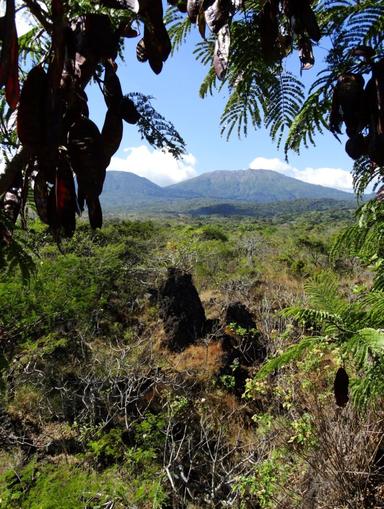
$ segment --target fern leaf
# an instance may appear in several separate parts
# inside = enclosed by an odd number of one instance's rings
[[[326,340],[322,337],[305,337],[296,344],[291,345],[281,354],[265,362],[256,374],[255,379],[260,380],[265,378],[276,371],[302,358],[305,353],[318,346]]]

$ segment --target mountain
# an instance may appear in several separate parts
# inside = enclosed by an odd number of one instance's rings
[[[135,203],[149,202],[152,200],[167,199],[169,194],[167,190],[153,183],[149,180],[133,173],[122,171],[108,171],[106,177],[101,198],[102,205],[109,207],[117,207],[129,205]]]
[[[325,198],[339,200],[353,200],[353,194],[326,187],[306,183],[270,170],[257,170],[249,169],[247,170],[219,171],[209,172],[167,188],[175,193],[216,199],[250,201],[262,203],[300,199],[312,199]]]
[[[147,179],[128,172],[111,171],[107,173],[101,200],[104,211],[108,214],[123,214],[130,211],[157,211],[174,213],[179,212],[196,214],[200,211],[202,215],[230,210],[230,214],[239,214],[248,210],[260,210],[260,205],[281,202],[296,202],[307,200],[306,207],[319,209],[322,200],[328,200],[327,208],[334,202],[354,202],[354,194],[320,186],[306,183],[270,170],[235,170],[233,171],[217,171],[203,174],[192,179],[167,187],[160,187]]]

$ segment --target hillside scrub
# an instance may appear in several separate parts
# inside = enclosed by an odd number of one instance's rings
[[[360,414],[351,402],[343,409],[336,409],[333,394],[334,375],[344,356],[339,345],[326,339],[312,344],[269,376],[258,377],[264,356],[271,358],[322,333],[322,323],[302,321],[281,312],[286,308],[312,305],[306,281],[332,277],[341,299],[354,300],[372,284],[372,274],[353,256],[329,256],[336,235],[348,222],[331,223],[326,212],[315,217],[310,213],[285,223],[254,219],[186,218],[149,221],[114,221],[95,234],[80,226],[72,239],[64,242],[60,250],[37,224],[31,225],[36,273],[26,285],[17,266],[3,275],[0,285],[1,333],[0,437],[1,441],[0,508],[101,507],[197,507],[286,508],[303,507],[366,507],[380,500],[382,487],[381,466],[382,415],[378,406]],[[179,354],[166,348],[166,333],[159,309],[158,292],[170,266],[190,274],[202,301],[209,331]],[[235,316],[228,306],[239,301],[252,317],[241,324],[228,321]]]

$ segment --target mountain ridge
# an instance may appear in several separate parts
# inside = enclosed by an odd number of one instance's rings
[[[263,204],[301,200],[320,200],[351,201],[355,199],[353,194],[332,188],[307,183],[271,170],[220,170],[204,173],[198,176],[173,185],[162,187],[145,178],[130,172],[108,170],[101,199],[103,208],[109,212],[117,209],[136,210],[144,210],[149,207],[154,208],[162,208],[171,203],[175,210],[179,207],[185,209],[187,204],[198,200],[211,201],[217,203],[221,201],[225,202]]]
[[[319,198],[350,199],[354,194],[329,187],[307,183],[271,170],[257,169],[248,169],[246,170],[220,170],[204,173],[191,179],[169,186],[172,191],[185,192],[191,191],[203,197],[221,199],[236,199],[244,201],[268,202],[277,201],[283,201],[306,198]]]

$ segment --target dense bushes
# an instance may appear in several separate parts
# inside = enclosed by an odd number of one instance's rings
[[[358,415],[349,403],[345,409],[336,411],[332,391],[334,374],[342,361],[352,377],[363,373],[359,367],[350,368],[341,340],[349,335],[336,327],[347,329],[369,315],[369,301],[359,300],[371,283],[372,275],[344,252],[331,258],[328,250],[340,225],[328,226],[326,217],[309,233],[307,220],[301,216],[287,225],[246,218],[237,220],[174,220],[167,222],[116,221],[95,234],[80,226],[73,240],[64,242],[60,249],[35,226],[36,275],[25,285],[17,269],[3,275],[0,284],[0,339],[2,343],[0,399],[0,435],[3,445],[0,455],[0,508],[165,507],[194,507],[298,508],[304,499],[315,508],[325,505],[336,508],[348,497],[357,508],[360,500],[376,500],[381,481],[379,466],[371,460],[382,439],[380,410]],[[169,266],[191,271],[208,318],[206,335],[181,353],[171,352],[164,347],[164,327],[159,319],[158,292]],[[247,305],[255,320],[249,331],[226,321],[225,311],[234,301]],[[347,455],[340,445],[339,435],[351,449]],[[355,472],[369,471],[368,478],[349,472],[350,464]],[[265,353],[273,360],[260,369]],[[342,313],[343,322],[334,323],[336,313]],[[255,348],[264,355],[248,357]],[[368,350],[367,363],[373,358]]]

